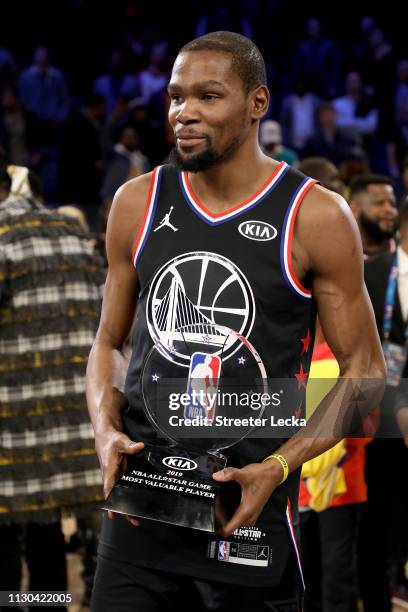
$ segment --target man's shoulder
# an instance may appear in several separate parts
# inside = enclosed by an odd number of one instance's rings
[[[340,195],[325,188],[320,185],[316,184],[307,192],[297,215],[295,229],[296,240],[308,263],[308,269],[319,270],[328,274],[341,265],[352,265],[357,269],[362,263],[362,246],[357,224],[346,201]]]
[[[129,180],[120,187],[115,194],[109,216],[108,225],[108,235],[114,235],[117,243],[122,243],[127,251],[132,248],[144,216],[147,205],[152,196],[157,176],[158,168],[152,171]]]
[[[302,218],[305,222],[312,222],[319,221],[320,225],[328,223],[331,224],[341,220],[345,216],[350,217],[351,213],[350,208],[347,203],[341,195],[328,189],[316,182],[311,189],[306,194],[304,199],[305,201],[301,208]]]
[[[152,187],[153,177],[158,173],[158,168],[155,169],[125,182],[116,192],[115,197],[116,206],[126,208],[129,206],[133,208],[138,205],[144,206],[149,195],[150,190]]]

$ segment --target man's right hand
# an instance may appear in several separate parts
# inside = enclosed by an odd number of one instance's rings
[[[127,468],[127,455],[135,455],[141,452],[144,447],[144,443],[140,442],[134,442],[125,434],[112,427],[109,427],[97,433],[95,440],[95,446],[98,456],[102,472],[104,492],[105,499],[107,498],[112,488],[118,480],[121,473]],[[133,516],[125,515],[128,520],[135,526],[139,526],[139,521]],[[108,511],[108,518],[113,519],[116,514],[112,511]]]

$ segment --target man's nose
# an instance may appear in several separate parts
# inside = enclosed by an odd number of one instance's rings
[[[191,100],[185,100],[180,107],[178,112],[176,118],[178,122],[184,124],[195,123],[199,121],[200,119],[195,103]]]

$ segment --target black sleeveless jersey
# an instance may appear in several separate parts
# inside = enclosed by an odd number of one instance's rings
[[[269,378],[296,378],[301,382],[307,379],[312,353],[316,310],[311,290],[296,279],[291,258],[292,236],[297,212],[305,195],[316,183],[282,161],[254,196],[222,213],[212,213],[194,194],[187,174],[167,164],[153,170],[145,212],[133,253],[133,261],[138,275],[140,290],[133,342],[133,349],[125,386],[126,406],[124,414],[124,431],[134,440],[155,442],[156,434],[144,415],[140,379],[146,356],[155,342],[162,340],[176,324],[174,315],[170,321],[167,305],[172,279],[176,279],[190,318],[206,317],[218,324],[235,330],[252,344],[260,355]],[[300,470],[296,470],[273,493],[254,528],[241,528],[225,541],[215,535],[145,520],[140,528],[135,528],[118,516],[112,521],[105,518],[99,550],[101,554],[136,564],[208,579],[239,583],[244,579],[251,585],[272,586],[278,584],[292,551],[297,563],[299,559],[296,543],[297,502]],[[229,449],[228,464],[240,467],[262,460],[282,445],[282,440],[249,437]],[[233,345],[226,357],[234,359]],[[303,398],[305,385],[299,385]]]

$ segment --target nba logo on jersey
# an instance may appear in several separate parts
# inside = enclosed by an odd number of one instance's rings
[[[191,356],[188,382],[186,391],[190,398],[190,403],[184,409],[184,417],[190,419],[198,417],[206,418],[208,422],[212,423],[215,415],[216,400],[219,378],[221,370],[221,360],[218,356],[206,353],[196,352]]]
[[[228,561],[229,559],[229,549],[230,543],[226,541],[221,540],[219,543],[218,558],[219,561]]]

